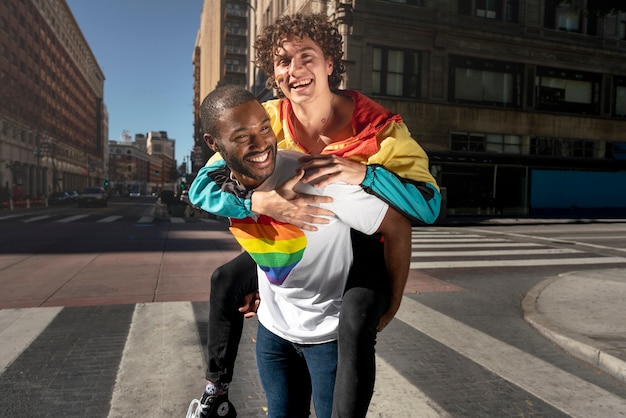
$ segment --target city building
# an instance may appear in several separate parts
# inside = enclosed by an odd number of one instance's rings
[[[444,192],[447,213],[458,215],[491,214],[518,216],[626,216],[626,10],[597,14],[585,8],[596,4],[590,0],[438,0],[225,0],[204,2],[212,5],[211,20],[215,32],[210,32],[202,20],[194,57],[194,106],[220,82],[235,82],[226,72],[225,50],[229,32],[223,29],[232,14],[229,10],[241,10],[254,20],[257,31],[283,13],[323,12],[336,22],[343,36],[347,70],[343,87],[360,91],[402,115],[412,133],[429,154],[431,170]],[[203,144],[196,125],[196,149]],[[237,62],[252,62],[251,54]],[[204,66],[213,59],[212,71]],[[254,89],[239,78],[237,83]]]
[[[109,175],[110,192],[122,196],[127,196],[132,192],[138,192],[142,195],[157,194],[162,190],[177,190],[180,174],[176,169],[175,152],[175,139],[169,138],[166,131],[150,131],[146,134],[135,134],[134,141],[130,142],[130,135],[126,141],[108,141],[110,151],[108,171]]]
[[[67,190],[81,190],[88,186],[103,184],[108,153],[108,115],[103,95],[105,77],[69,8],[64,0],[1,0],[0,5],[0,201],[6,203],[9,199],[18,200],[26,198],[40,199],[53,192]]]
[[[204,0],[200,20],[200,25],[192,58],[194,69],[194,94],[193,98],[194,116],[194,145],[192,165],[195,171],[202,166],[210,152],[203,141],[199,117],[199,107],[202,100],[208,93],[220,85],[232,84],[244,86],[255,92],[267,92],[264,87],[264,80],[262,76],[251,63],[253,54],[251,44],[256,36],[256,27],[254,23],[256,14],[255,0],[248,1],[242,0]]]

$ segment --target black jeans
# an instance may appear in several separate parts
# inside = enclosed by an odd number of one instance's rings
[[[376,327],[381,316],[388,307],[390,291],[384,260],[382,243],[377,239],[352,231],[354,258],[343,297],[338,332],[338,365],[333,406],[333,417],[340,418],[365,417],[373,392],[375,377],[375,357]],[[243,253],[216,270],[211,277],[211,287],[208,330],[208,353],[206,377],[208,381],[227,383],[232,381],[234,365],[243,327],[243,316],[238,310],[245,295],[258,289],[256,265],[247,253]]]

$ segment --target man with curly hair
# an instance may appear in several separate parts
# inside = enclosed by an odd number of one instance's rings
[[[256,40],[256,63],[268,76],[268,86],[276,89],[279,98],[263,103],[280,148],[304,153],[300,159],[306,172],[301,181],[320,187],[336,182],[358,185],[365,191],[378,197],[416,223],[434,223],[439,213],[441,196],[435,181],[428,169],[428,156],[411,136],[400,115],[393,113],[356,91],[338,89],[345,69],[342,60],[342,37],[325,15],[283,15],[273,24],[266,27]],[[353,230],[352,239],[354,259],[343,295],[338,333],[338,363],[333,410],[333,417],[365,417],[373,391],[375,375],[375,335],[390,322],[399,308],[403,289],[390,288],[382,244]],[[214,272],[211,279],[207,381],[207,393],[224,392],[231,380],[244,314],[253,311],[257,302],[251,301],[250,296],[257,287],[254,262],[244,253]],[[222,188],[224,180],[212,175],[215,167],[208,165],[200,170],[189,194],[192,204],[217,215],[232,218],[266,215],[276,220],[292,224],[304,230],[313,230],[327,222],[326,213],[317,204],[325,202],[321,196],[308,196],[286,187],[269,191],[251,190],[241,197]]]

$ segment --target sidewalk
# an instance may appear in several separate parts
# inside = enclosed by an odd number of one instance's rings
[[[522,304],[525,319],[543,335],[574,356],[587,362],[626,383],[626,311],[624,303],[626,299],[626,269],[603,269],[564,273],[555,278],[544,281],[535,286],[525,297]]]

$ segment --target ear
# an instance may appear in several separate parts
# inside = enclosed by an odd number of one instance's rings
[[[327,75],[330,76],[333,72],[334,68],[334,64],[332,58],[331,60],[330,58],[326,60],[327,68]]]
[[[208,134],[204,134],[203,137],[204,140],[207,145],[211,150],[215,152],[219,152],[217,147],[216,138],[215,138]]]

